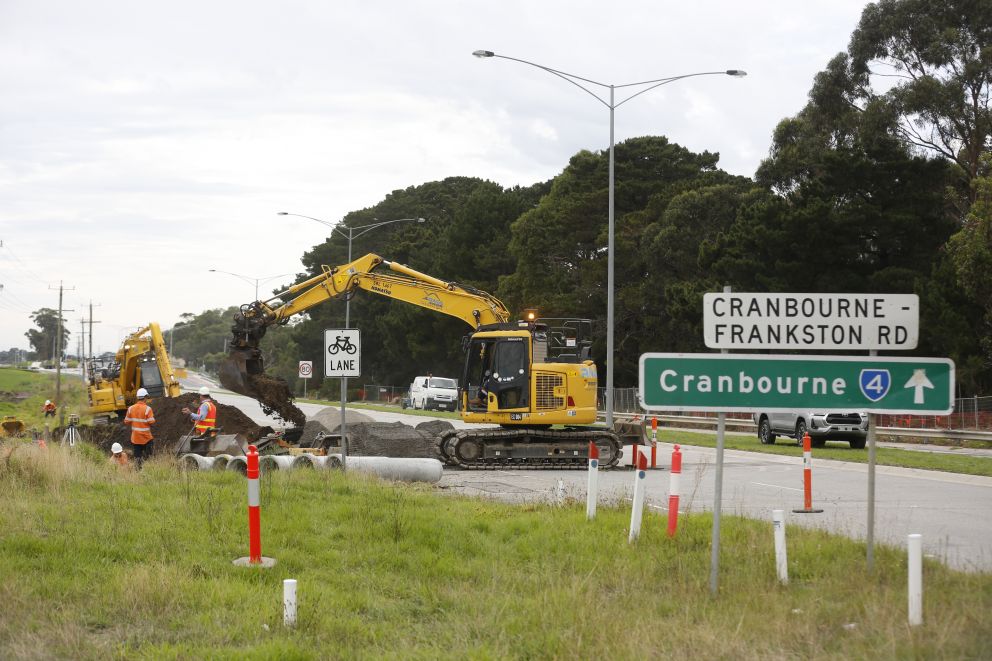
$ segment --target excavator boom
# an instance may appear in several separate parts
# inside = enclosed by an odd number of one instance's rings
[[[259,343],[270,325],[286,322],[293,317],[331,299],[347,299],[360,289],[459,318],[475,329],[482,325],[505,322],[511,317],[505,305],[492,295],[469,286],[436,278],[370,253],[345,265],[335,267],[323,266],[321,274],[293,286],[266,301],[256,301],[242,306],[232,329],[233,336],[229,358],[220,368],[221,385],[236,392],[258,398],[264,405],[280,411],[275,405],[284,393],[266,391],[276,387],[270,382],[262,382],[264,369]]]

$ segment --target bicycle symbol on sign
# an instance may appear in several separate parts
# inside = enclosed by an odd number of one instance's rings
[[[328,354],[335,355],[342,351],[350,355],[354,355],[357,351],[357,346],[351,343],[349,337],[345,336],[336,336],[336,342],[328,347]]]

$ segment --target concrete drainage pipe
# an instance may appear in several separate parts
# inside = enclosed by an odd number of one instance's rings
[[[213,470],[217,471],[221,471],[225,470],[228,464],[233,458],[233,456],[228,454],[222,454],[214,457]]]
[[[180,459],[180,467],[182,470],[199,471],[207,471],[213,468],[215,461],[215,457],[206,457],[196,454],[185,454]]]
[[[265,455],[260,458],[259,463],[259,468],[261,472],[284,470],[291,470],[294,466],[294,457],[287,455]]]
[[[347,468],[354,471],[373,474],[388,480],[412,482],[423,482],[436,483],[440,481],[444,468],[439,460],[426,458],[355,457],[348,456],[346,462]],[[341,463],[340,455],[331,455],[328,459],[328,465],[335,468],[339,468]]]
[[[233,457],[226,465],[225,469],[229,471],[237,472],[241,474],[247,474],[247,460],[243,457],[237,456],[239,457]]]
[[[328,461],[332,458],[325,456],[318,456],[307,453],[298,456],[293,460],[293,468],[326,468],[332,466]],[[340,464],[340,460],[338,460],[338,464]]]

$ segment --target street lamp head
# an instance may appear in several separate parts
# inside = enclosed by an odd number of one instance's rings
[[[417,223],[422,223],[426,222],[426,219],[422,217],[415,218]]]
[[[727,70],[726,73],[727,75],[737,77],[744,77],[747,75],[746,71],[741,70],[737,70]]]
[[[281,212],[277,212],[277,215],[288,215],[288,212],[280,211]]]
[[[477,50],[472,53],[473,56],[480,58],[490,58],[495,56],[495,53],[493,51],[483,50]]]

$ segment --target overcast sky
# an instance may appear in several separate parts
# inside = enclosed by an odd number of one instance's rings
[[[170,327],[182,313],[243,303],[254,297],[254,285],[209,268],[259,277],[302,271],[301,254],[323,240],[329,230],[316,222],[274,215],[282,209],[337,222],[345,213],[377,204],[390,191],[454,175],[475,176],[507,185],[527,185],[554,177],[578,149],[603,150],[609,142],[608,110],[580,90],[538,69],[506,60],[472,58],[472,50],[486,49],[614,85],[702,71],[744,68],[748,77],[706,76],[679,81],[641,96],[616,111],[616,139],[662,134],[694,151],[719,151],[723,170],[750,177],[768,150],[775,123],[801,110],[814,75],[844,49],[866,3],[858,0],[534,1],[230,1],[0,0],[0,348],[26,347],[30,311],[58,306],[58,282],[75,288],[64,295],[74,346],[85,304],[95,303],[94,349],[115,351],[125,333],[153,320]]]

